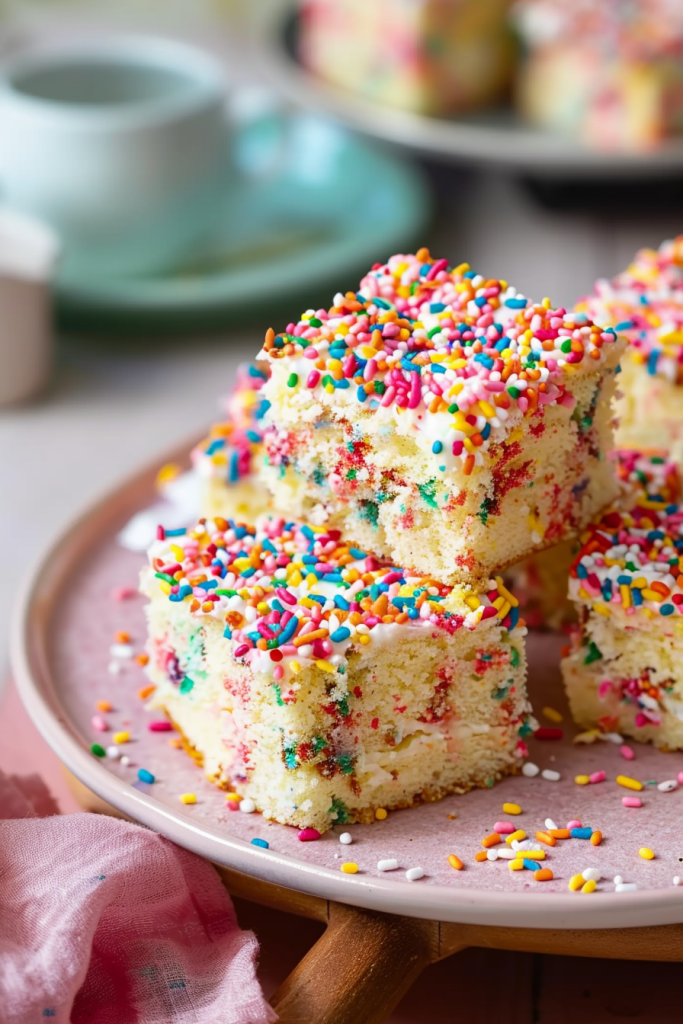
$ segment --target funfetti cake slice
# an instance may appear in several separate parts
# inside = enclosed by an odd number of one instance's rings
[[[279,334],[269,331],[260,358],[267,359],[272,372],[262,391],[269,402],[262,477],[272,494],[275,506],[284,513],[335,529],[359,546],[444,582],[487,580],[493,572],[581,530],[616,494],[617,486],[605,453],[613,447],[611,402],[617,365],[624,343],[611,328],[604,331],[582,315],[531,302],[508,284],[429,257],[425,250],[413,257],[394,257],[387,265],[375,268],[356,294],[337,295],[330,310],[310,310]]]
[[[662,511],[638,508],[626,514],[613,510],[587,532],[570,574],[570,596],[579,610],[580,622],[562,669],[572,713],[579,726],[619,732],[666,749],[683,749],[683,519],[683,509],[673,504]]]
[[[201,480],[200,500],[202,513],[208,516],[217,515],[251,523],[269,507],[269,493],[259,479],[256,471],[263,452],[263,420],[268,404],[261,394],[268,367],[257,363],[245,363],[238,368],[236,384],[226,401],[226,419],[213,425],[208,436],[199,443],[192,452],[192,462]]]
[[[505,574],[505,581],[514,591],[528,625],[556,629],[575,621],[577,616],[576,605],[568,596],[569,573],[579,548],[579,540],[565,542],[536,554],[512,567]],[[635,509],[661,511],[682,498],[680,471],[664,450],[644,450],[620,449],[610,454],[619,486],[619,493],[615,501],[615,508],[624,511]]]
[[[598,279],[592,293],[577,304],[577,308],[605,325],[612,325],[629,340],[618,382],[620,397],[617,405],[618,425],[616,436],[618,445],[625,447],[665,447],[674,460],[683,468],[683,236],[663,243],[658,250],[642,249],[636,255],[632,264],[612,280]]]
[[[336,823],[373,820],[376,808],[396,808],[490,784],[520,766],[531,725],[525,687],[524,627],[514,599],[500,580],[489,581],[483,593],[451,588],[384,563],[344,543],[337,532],[265,517],[256,529],[219,519],[201,520],[191,531],[172,531],[152,546],[141,587],[149,599],[149,676],[156,685],[153,703],[175,723],[213,781],[253,800],[265,816],[281,822],[323,831]]]

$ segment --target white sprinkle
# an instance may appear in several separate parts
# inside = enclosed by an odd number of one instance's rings
[[[609,733],[600,733],[598,737],[600,739],[614,743],[620,745],[624,743],[624,738],[620,734],[615,732]]]
[[[613,880],[614,884],[618,885],[622,884],[623,880],[622,876],[618,875],[616,875]]]
[[[115,643],[110,646],[109,653],[112,658],[118,658],[129,659],[133,657],[134,653],[134,649],[131,644],[121,643]]]
[[[540,770],[539,766],[538,766],[532,762],[526,761],[522,768],[522,774],[527,777],[532,778],[539,774]]]
[[[674,876],[672,884],[675,886],[680,886],[681,884],[681,880],[680,876]]]
[[[512,860],[516,858],[517,855],[515,850],[510,849],[509,847],[506,847],[496,851],[498,859]]]
[[[398,860],[391,858],[393,859],[385,859],[378,861],[377,865],[377,869],[382,872],[387,871],[391,871],[396,870],[399,866]]]
[[[424,870],[420,867],[417,867],[406,870],[406,878],[410,881],[415,881],[420,879],[424,877]]]
[[[131,762],[129,756],[125,755],[123,755],[120,759],[120,761],[121,765],[125,767],[129,766]]]
[[[256,811],[256,806],[253,800],[249,798],[245,798],[240,801],[240,811],[244,813],[252,813]]]
[[[546,769],[541,772],[543,778],[549,781],[559,781],[561,777],[560,773],[558,771],[550,769]]]
[[[122,668],[119,662],[115,661],[111,661],[108,666],[108,672],[111,674],[116,675],[120,674]]]
[[[111,745],[106,748],[106,753],[107,757],[112,759],[116,759],[120,757],[120,752],[119,748],[115,745]]]
[[[497,861],[499,855],[497,849],[488,849],[487,852],[487,861]]]
[[[636,883],[622,883],[615,885],[615,891],[618,892],[632,891],[637,890],[638,887]]]
[[[661,792],[670,792],[678,788],[678,783],[675,779],[671,779],[662,782],[658,784],[657,789]]]
[[[339,842],[345,845],[350,845],[353,841],[350,833],[344,832],[339,837]]]
[[[546,829],[557,829],[558,826],[556,824],[553,819],[549,818],[548,818],[546,819],[545,820],[545,825]]]
[[[592,881],[599,882],[602,876],[601,873],[597,868],[590,867],[585,869],[582,873],[582,877],[587,881]]]

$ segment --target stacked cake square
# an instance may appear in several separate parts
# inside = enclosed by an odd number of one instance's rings
[[[150,666],[155,705],[165,711],[214,781],[233,790],[275,821],[323,831],[338,822],[373,819],[376,813],[484,785],[520,768],[533,724],[526,694],[525,623],[500,571],[534,552],[579,535],[618,495],[619,485],[606,454],[613,448],[611,399],[623,340],[581,314],[530,301],[509,285],[421,251],[374,266],[356,291],[336,295],[329,309],[309,310],[279,333],[269,329],[258,363],[257,422],[239,424],[251,447],[241,463],[229,432],[212,436],[196,457],[219,467],[200,521],[187,531],[160,531],[143,575],[142,589],[149,598]],[[234,485],[259,478],[270,496],[271,508],[251,525],[234,516]]]

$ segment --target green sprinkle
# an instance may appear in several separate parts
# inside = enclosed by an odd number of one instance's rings
[[[512,397],[516,399],[520,396],[521,393],[519,389],[511,385],[507,390],[508,394]]]
[[[170,584],[171,585],[175,585],[177,581],[176,581],[174,577],[168,574],[159,572],[155,573],[155,577],[160,579]]]
[[[448,412],[452,414],[453,414],[459,411],[459,407],[457,403],[452,403],[448,408]]]
[[[233,589],[217,589],[213,591],[215,595],[221,596],[225,596],[229,597],[236,596],[238,592]]]
[[[314,317],[309,320],[309,325],[315,327],[321,327],[323,322],[319,319]]]
[[[92,754],[97,757],[102,758],[106,756],[106,751],[101,745],[97,743],[93,743],[90,749]]]
[[[299,378],[297,373],[293,372],[289,375],[287,382],[287,386],[290,388],[294,388],[298,383]]]
[[[588,652],[584,659],[584,664],[589,664],[597,660],[601,660],[603,656],[601,652],[595,643],[591,641],[588,646]]]
[[[179,690],[180,694],[185,694],[190,692],[193,688],[195,684],[193,680],[189,677],[185,676],[180,683]]]

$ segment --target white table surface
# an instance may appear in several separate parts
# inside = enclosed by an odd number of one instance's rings
[[[44,399],[21,408],[0,410],[0,535],[4,541],[0,585],[0,669],[6,662],[10,616],[20,581],[37,553],[81,508],[141,464],[208,425],[218,412],[218,398],[231,384],[237,362],[255,354],[268,323],[218,339],[188,339],[187,343],[140,342],[139,348],[116,349],[109,340],[105,349],[96,342],[63,343],[53,385]],[[488,275],[506,277],[533,297],[551,296],[554,302],[569,304],[600,274],[611,274],[627,262],[637,246],[656,243],[681,229],[662,216],[635,223],[627,218],[610,221],[548,212],[537,207],[514,181],[494,176],[467,177],[440,168],[437,175],[442,213],[425,240],[435,254],[448,256],[455,263],[465,260]]]

